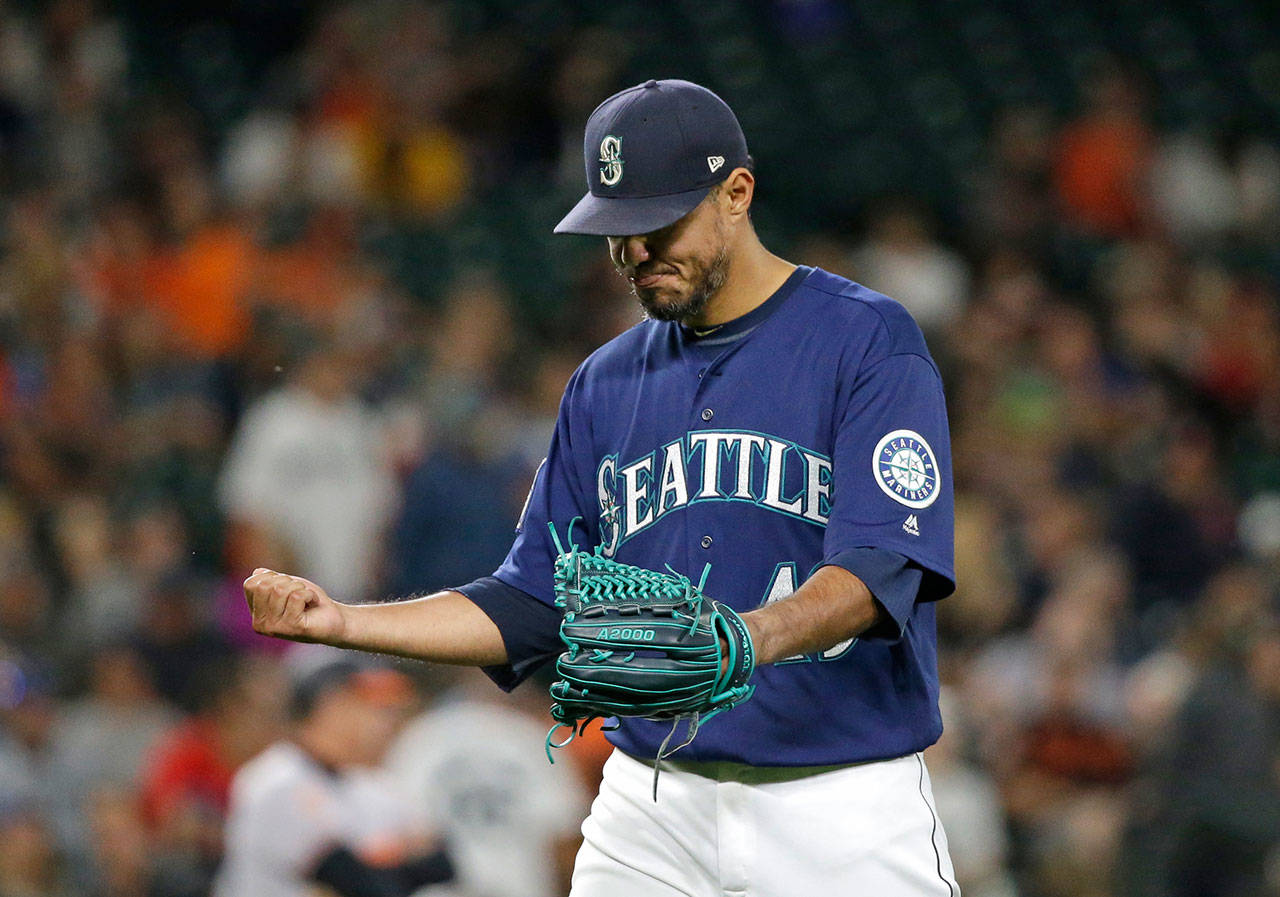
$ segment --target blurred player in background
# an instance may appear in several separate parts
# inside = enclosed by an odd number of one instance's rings
[[[449,858],[431,838],[418,809],[377,766],[415,701],[411,682],[398,671],[324,651],[301,658],[292,693],[296,728],[291,739],[278,741],[238,771],[233,783],[226,832],[226,855],[213,892],[220,897],[288,897],[330,892],[345,897],[405,897],[426,885],[449,880],[453,873]]]
[[[439,702],[407,725],[387,756],[387,769],[403,786],[403,793],[424,807],[430,820],[438,820],[457,871],[456,892],[467,897],[556,897],[567,892],[575,853],[581,841],[578,829],[587,809],[587,798],[573,762],[547,763],[543,749],[546,732],[546,694],[529,688],[516,691],[513,700],[504,700],[478,672],[466,671],[455,688],[441,695]]]
[[[230,445],[218,492],[231,525],[229,541],[233,564],[254,555],[287,558],[326,580],[341,583],[342,594],[359,595],[374,578],[379,538],[391,515],[394,492],[383,422],[358,400],[353,353],[324,346],[319,335],[308,332],[290,337],[307,345],[291,350],[299,357],[290,363],[287,383],[250,406]]]

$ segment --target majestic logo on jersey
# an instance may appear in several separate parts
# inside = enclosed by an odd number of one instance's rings
[[[614,186],[621,180],[623,172],[623,161],[621,157],[621,139],[613,135],[606,135],[601,142],[599,161],[603,164],[600,169],[600,177],[601,183],[607,186]]]
[[[873,473],[880,488],[895,501],[912,508],[922,509],[931,505],[939,494],[941,481],[933,451],[921,435],[913,430],[896,430],[885,435],[877,445],[872,459]]]
[[[756,432],[698,430],[628,463],[620,464],[617,454],[604,457],[597,468],[597,497],[600,510],[600,540],[604,554],[611,557],[621,543],[680,508],[702,501],[745,502],[825,527],[829,520],[832,484],[831,458],[788,441]]]

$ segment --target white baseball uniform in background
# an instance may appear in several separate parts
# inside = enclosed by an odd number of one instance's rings
[[[385,422],[351,396],[335,402],[323,401],[301,387],[286,387],[264,396],[245,412],[229,448],[219,484],[219,503],[230,518],[251,521],[284,541],[298,563],[300,573],[348,600],[360,598],[375,578],[379,541],[394,509],[395,485],[384,445]]]
[[[561,753],[553,766],[547,762],[544,750],[546,726],[513,709],[478,701],[464,700],[440,705],[409,723],[388,754],[387,767],[413,801],[421,802],[425,811],[439,826],[458,874],[456,884],[430,890],[434,896],[443,890],[472,897],[557,897],[553,848],[558,839],[575,836],[587,809],[584,790],[569,756]]]
[[[333,771],[323,768],[292,742],[278,742],[241,768],[234,778],[225,837],[227,851],[214,888],[214,897],[311,897],[318,887],[307,879],[317,862],[334,847],[345,846],[369,863],[389,863],[401,861],[426,838],[427,830],[416,807],[385,773],[378,770]]]

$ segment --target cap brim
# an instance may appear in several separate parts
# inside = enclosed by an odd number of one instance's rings
[[[672,224],[694,209],[711,190],[710,185],[683,192],[659,196],[636,198],[601,197],[588,192],[556,226],[554,232],[560,234],[578,234],[612,236],[631,236],[649,233]]]

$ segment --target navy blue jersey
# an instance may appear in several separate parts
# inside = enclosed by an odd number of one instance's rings
[[[656,569],[669,565],[696,581],[710,562],[706,593],[744,612],[792,593],[821,565],[839,564],[865,579],[887,614],[884,625],[847,644],[756,669],[754,698],[709,722],[682,754],[689,759],[733,761],[766,766],[822,765],[896,757],[927,747],[940,735],[934,602],[953,591],[953,505],[949,439],[942,383],[917,325],[897,302],[828,272],[801,267],[766,303],[736,321],[702,336],[672,322],[645,321],[598,349],[579,368],[567,386],[548,457],[538,472],[513,546],[495,579],[550,605],[554,551],[546,523],[553,522],[563,537],[575,517],[574,540],[626,563]],[[609,738],[629,754],[652,757],[670,724],[627,718]]]

